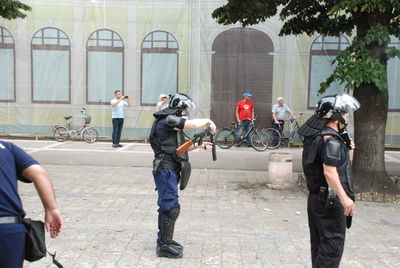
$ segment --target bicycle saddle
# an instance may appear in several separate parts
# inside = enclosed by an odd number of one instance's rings
[[[64,119],[68,120],[72,118],[72,116],[63,117],[66,118]]]

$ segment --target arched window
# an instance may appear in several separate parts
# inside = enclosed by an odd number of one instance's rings
[[[32,102],[38,102],[65,103],[70,103],[70,40],[64,32],[56,28],[49,27],[41,29],[34,34],[31,44],[32,54]]]
[[[13,37],[7,29],[1,26],[0,27],[0,102],[11,102],[15,101],[15,46]]]
[[[111,99],[113,99],[115,90],[121,90],[123,93],[124,82],[124,45],[122,39],[116,32],[106,29],[101,29],[92,33],[87,42],[87,103],[102,104],[108,104]]]
[[[387,68],[388,88],[388,92],[389,110],[396,111],[400,111],[400,59],[397,57],[393,57],[395,58],[391,58],[388,62]],[[400,50],[400,40],[396,38],[393,36],[391,36],[391,41],[389,45],[391,47],[395,47]]]
[[[318,95],[318,91],[320,88],[320,84],[326,80],[334,71],[335,67],[332,62],[341,52],[349,46],[348,40],[343,35],[339,37],[327,36],[320,36],[315,39],[311,47],[310,60],[309,89],[308,108],[313,109],[322,96],[343,93],[347,90],[344,84],[340,84],[335,80],[323,95]]]
[[[161,93],[168,94],[172,94],[177,92],[178,82],[178,44],[175,38],[170,33],[163,31],[156,31],[147,35],[143,41],[141,49],[142,54],[141,61],[141,105],[155,105],[159,100],[159,96]]]

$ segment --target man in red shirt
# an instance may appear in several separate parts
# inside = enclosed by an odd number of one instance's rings
[[[243,100],[237,103],[236,112],[236,118],[239,123],[240,121],[240,125],[237,131],[237,133],[238,139],[236,147],[240,147],[241,143],[241,139],[239,138],[247,132],[249,127],[252,123],[252,119],[254,118],[254,104],[250,101],[250,97],[252,96],[249,92],[245,92],[243,95]],[[249,147],[251,147],[250,136],[249,134],[246,139],[247,145]]]

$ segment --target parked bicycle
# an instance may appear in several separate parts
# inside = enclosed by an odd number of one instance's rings
[[[95,129],[90,126],[91,116],[87,114],[86,109],[82,108],[81,112],[83,116],[84,120],[84,124],[80,128],[76,130],[72,129],[71,120],[72,116],[68,116],[63,118],[68,122],[64,125],[55,125],[53,132],[53,136],[57,142],[65,142],[68,138],[77,136],[81,136],[84,141],[88,143],[93,143],[97,141],[98,137],[98,133]]]
[[[237,136],[237,130],[239,126],[239,123],[235,121],[231,123],[231,128],[224,128],[218,131],[216,135],[215,141],[218,146],[222,149],[228,149],[232,147],[236,143],[240,145],[245,141],[248,136],[250,137],[251,146],[258,151],[263,151],[267,149],[268,141],[263,133],[257,128],[256,128],[254,123],[255,119],[253,119],[248,129],[245,133],[242,132],[240,137]]]
[[[268,144],[267,148],[270,149],[274,149],[279,148],[279,146],[283,143],[290,144],[288,143],[293,143],[295,141],[302,141],[303,137],[300,136],[297,132],[298,128],[299,130],[299,125],[298,121],[302,121],[301,120],[303,113],[300,113],[298,119],[294,119],[292,118],[288,120],[285,120],[285,124],[289,130],[288,132],[283,131],[282,126],[281,124],[278,125],[278,129],[274,128],[267,128],[262,130],[262,132],[266,137]]]

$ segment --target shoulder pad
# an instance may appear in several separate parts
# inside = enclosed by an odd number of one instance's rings
[[[323,162],[327,165],[334,166],[339,166],[341,161],[341,151],[343,143],[337,139],[335,138],[327,138],[325,142],[325,149],[322,158],[323,158]]]
[[[168,107],[166,108],[161,110],[153,114],[154,117],[157,118],[165,117],[169,115],[173,115],[176,114],[177,109],[173,109]]]
[[[186,119],[182,117],[180,117],[173,115],[168,115],[166,119],[166,125],[167,125],[171,127],[182,129],[184,128],[184,126]]]
[[[327,121],[325,119],[321,118],[320,118],[316,115],[312,115],[298,130],[299,135],[306,137],[311,137],[319,133],[324,127]]]

